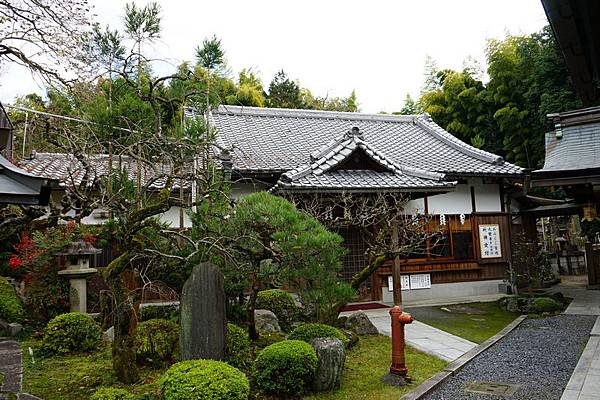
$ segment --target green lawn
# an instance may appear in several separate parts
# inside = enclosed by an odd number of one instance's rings
[[[481,343],[494,335],[520,315],[518,314],[505,311],[499,308],[495,302],[489,302],[485,303],[473,303],[435,307],[418,307],[405,309],[417,320],[476,343]]]
[[[352,400],[381,400],[396,399],[420,384],[425,380],[442,370],[446,366],[446,362],[408,347],[406,353],[406,358],[409,375],[413,380],[411,385],[401,388],[392,387],[380,382],[379,378],[389,371],[391,359],[391,338],[383,336],[361,337],[358,347],[348,350],[345,369],[343,375],[341,389],[332,393],[323,393],[315,395],[306,396],[305,399]]]
[[[110,347],[106,347],[94,353],[37,359],[33,365],[28,352],[28,346],[34,347],[38,342],[31,339],[22,343],[23,355],[24,376],[23,391],[38,396],[45,400],[75,400],[88,399],[100,386],[108,386],[121,387],[135,394],[151,393],[156,391],[156,382],[163,371],[144,367],[141,372],[142,381],[135,385],[120,385],[113,376],[111,362]]]
[[[67,400],[86,399],[100,386],[110,386],[121,387],[135,394],[155,393],[157,389],[156,382],[163,371],[150,369],[142,369],[143,382],[137,385],[118,385],[112,374],[110,352],[109,347],[91,354],[56,357],[36,360],[32,365],[28,350],[29,346],[35,346],[38,342],[31,340],[22,343],[24,358],[24,391],[48,400],[61,399]],[[358,345],[348,351],[341,389],[335,392],[308,396],[304,399],[322,399],[341,400],[366,399],[373,400],[397,398],[444,368],[446,364],[444,361],[409,348],[406,353],[409,375],[413,380],[412,385],[402,388],[396,388],[383,384],[378,379],[389,370],[391,354],[391,339],[383,336],[362,337]]]

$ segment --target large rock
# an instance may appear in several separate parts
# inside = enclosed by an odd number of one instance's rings
[[[273,312],[269,310],[259,309],[254,311],[255,319],[255,323],[256,329],[260,332],[272,333],[274,332],[278,333],[281,332],[277,316]]]
[[[23,328],[21,324],[16,322],[8,324],[8,331],[7,329],[8,335],[13,337],[15,336],[22,331]]]
[[[225,300],[223,281],[223,275],[215,265],[208,263],[203,263],[194,267],[191,275],[186,282],[183,288],[180,304],[180,336],[181,356],[182,360],[199,359],[211,359],[220,360],[224,359],[226,331]]]
[[[312,389],[316,392],[331,391],[339,388],[341,383],[341,379],[345,361],[345,351],[343,343],[338,339],[322,338],[312,339],[311,344],[315,350],[317,355],[318,361],[317,367],[312,385]]]
[[[377,329],[369,319],[367,315],[363,311],[359,311],[350,315],[349,315],[345,323],[345,328],[351,330],[355,332],[359,335],[376,335],[379,333]]]
[[[102,335],[102,340],[106,342],[110,342],[110,343],[114,342],[114,326],[112,326],[106,330]]]

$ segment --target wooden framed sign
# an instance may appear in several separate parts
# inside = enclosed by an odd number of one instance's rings
[[[480,254],[481,258],[501,258],[502,254],[500,234],[500,229],[499,224],[479,224],[479,232]]]

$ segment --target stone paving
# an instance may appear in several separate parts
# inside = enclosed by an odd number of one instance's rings
[[[453,361],[467,352],[477,346],[477,344],[438,329],[418,321],[405,326],[405,339],[406,343],[423,352],[430,354],[447,361]],[[387,336],[391,336],[391,323],[388,309],[377,309],[364,311],[380,333]]]
[[[0,388],[0,400],[2,395],[2,394],[13,393],[18,393],[21,391],[22,381],[21,349],[19,343],[13,340],[4,340],[0,339],[0,360],[2,361],[0,364],[0,372],[3,376],[3,382]]]
[[[572,315],[594,315],[598,317],[590,333],[590,337],[584,350],[560,400],[600,400],[600,290],[588,290],[581,286],[567,280],[566,284],[562,284],[555,287],[555,291],[559,291],[568,297],[574,298],[564,313]]]

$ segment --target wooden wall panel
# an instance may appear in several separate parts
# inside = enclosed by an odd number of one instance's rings
[[[475,246],[477,261],[480,264],[492,264],[501,262],[508,263],[510,256],[510,218],[508,214],[498,213],[490,214],[492,213],[475,213],[473,216],[473,227],[475,234],[474,246]],[[501,249],[502,257],[486,259],[487,258],[481,258],[479,238],[479,224],[498,224],[499,226],[501,238]]]

